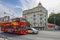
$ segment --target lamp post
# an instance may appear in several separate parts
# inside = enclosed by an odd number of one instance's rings
[[[55,23],[56,18],[55,20],[56,17],[55,12],[54,14],[54,29],[55,31],[55,27],[56,21]],[[54,12],[54,10],[52,11]]]
[[[53,9],[54,17],[53,16],[54,20],[54,25],[55,23],[55,14]]]

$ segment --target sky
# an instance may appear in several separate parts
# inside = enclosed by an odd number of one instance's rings
[[[15,16],[16,17],[21,17],[24,10],[30,9],[37,6],[39,2],[41,3],[43,7],[44,7],[48,10],[48,14],[50,14],[51,11],[52,13],[54,9],[55,14],[56,13],[60,12],[60,0],[0,0],[0,17],[6,16],[7,15],[13,17]],[[6,12],[6,14],[3,13]],[[12,16],[12,15],[13,15],[14,16]]]

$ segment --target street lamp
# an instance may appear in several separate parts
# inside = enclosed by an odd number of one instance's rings
[[[55,23],[55,14],[53,9],[54,17],[54,25]]]
[[[55,28],[56,20],[55,22],[56,18],[55,20],[56,17],[55,12],[54,15],[54,30]],[[54,10],[52,11],[54,12]]]

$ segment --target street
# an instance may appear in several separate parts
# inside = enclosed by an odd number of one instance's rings
[[[39,34],[33,34],[21,35],[12,34],[6,33],[1,33],[0,31],[0,38],[3,38],[2,39],[3,40],[60,40],[60,31],[39,31]],[[1,39],[0,39],[0,40],[1,40]]]

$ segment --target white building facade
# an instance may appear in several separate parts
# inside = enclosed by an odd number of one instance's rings
[[[47,28],[47,20],[48,16],[46,15],[48,15],[47,11],[41,4],[40,2],[38,5],[38,6],[28,10],[24,10],[23,12],[23,16],[31,25],[29,26],[39,29],[43,29]]]

